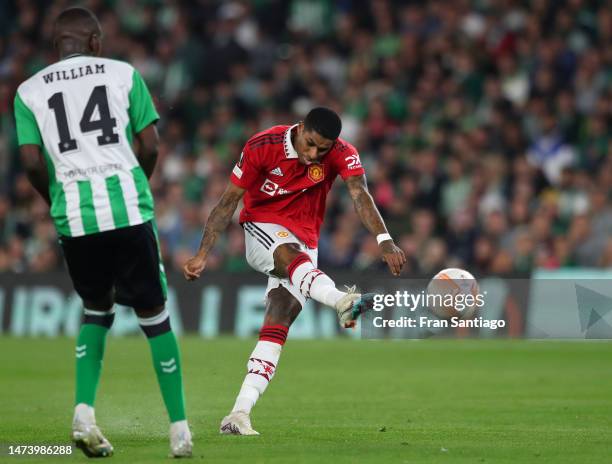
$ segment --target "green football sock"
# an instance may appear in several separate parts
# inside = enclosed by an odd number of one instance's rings
[[[182,376],[182,371],[179,348],[175,335],[172,331],[168,331],[160,335],[148,337],[155,369],[163,399],[171,422],[174,422],[186,419],[184,394]]]
[[[83,323],[81,327],[76,345],[76,404],[84,403],[93,407],[99,381],[105,349],[106,338],[109,328],[100,325],[88,323]]]

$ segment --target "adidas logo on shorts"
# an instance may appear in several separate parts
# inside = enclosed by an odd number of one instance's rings
[[[283,176],[283,173],[280,167],[276,167],[276,168],[269,172],[272,174],[278,176]]]

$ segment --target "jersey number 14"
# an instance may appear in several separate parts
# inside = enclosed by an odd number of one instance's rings
[[[102,85],[94,88],[85,107],[83,114],[80,121],[80,129],[82,133],[88,133],[94,131],[101,131],[101,134],[97,138],[98,145],[102,146],[117,143],[120,137],[114,131],[116,124],[116,119],[111,117],[109,107],[106,87]],[[58,147],[61,154],[78,148],[76,139],[72,138],[70,132],[68,125],[68,121],[62,92],[57,92],[50,97],[48,101],[49,108],[54,111],[60,140]],[[92,119],[94,112],[97,107],[98,109],[99,119],[95,120]]]

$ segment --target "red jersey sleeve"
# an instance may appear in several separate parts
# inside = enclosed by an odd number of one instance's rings
[[[358,151],[354,146],[342,140],[337,148],[337,152],[335,154],[334,161],[335,169],[342,178],[345,179],[351,176],[357,176],[365,174],[365,171],[361,163]]]
[[[259,166],[257,153],[253,151],[247,146],[245,146],[238,161],[234,167],[230,178],[233,183],[239,187],[248,190],[259,177]]]

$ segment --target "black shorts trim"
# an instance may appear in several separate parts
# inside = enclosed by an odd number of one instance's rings
[[[267,243],[271,246],[274,242],[274,239],[267,234],[267,233],[260,228],[254,224],[250,222],[248,222],[244,224],[247,225],[251,231],[259,236]]]
[[[266,232],[255,224],[251,222],[249,222],[250,225],[260,232],[262,236],[266,237],[270,242],[270,244],[274,243],[275,239],[272,237]]]
[[[244,223],[245,229],[248,233],[267,249],[269,250],[273,243],[273,241],[270,241],[269,237],[264,236],[259,232],[255,229],[251,227],[250,223]]]

